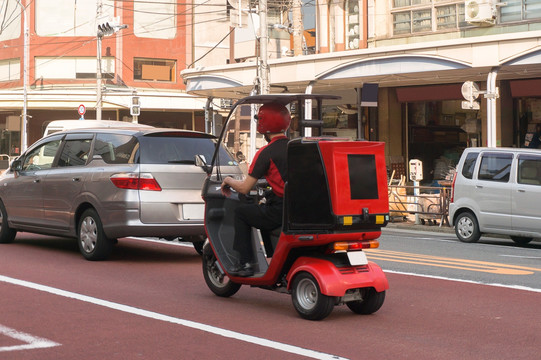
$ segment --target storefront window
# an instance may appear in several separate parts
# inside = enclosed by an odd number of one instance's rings
[[[161,81],[171,82],[175,81],[175,68],[176,62],[173,60],[147,59],[137,59],[137,57],[134,61],[134,80]]]

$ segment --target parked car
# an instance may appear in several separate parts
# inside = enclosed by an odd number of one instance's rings
[[[86,119],[82,120],[55,120],[50,122],[46,127],[43,135],[44,137],[53,134],[53,133],[67,130],[89,128],[117,128],[130,127],[147,128],[151,128],[152,126],[140,124],[135,124],[127,122],[110,120],[97,120]]]
[[[457,167],[453,183],[449,209],[450,221],[455,227],[455,232],[459,240],[465,242],[477,242],[483,233],[487,233],[509,235],[517,244],[527,244],[534,238],[541,237],[541,168],[541,151],[533,149],[503,148],[467,148],[463,153]]]
[[[17,231],[21,231],[77,238],[81,253],[87,260],[99,260],[108,258],[117,239],[130,236],[175,238],[180,237],[192,242],[199,252],[204,240],[204,205],[201,195],[201,187],[207,174],[202,167],[212,159],[216,146],[216,139],[212,135],[192,131],[146,127],[130,127],[123,128],[77,129],[55,133],[39,140],[12,163],[8,171],[0,177],[0,243],[13,242]],[[222,161],[220,172],[234,176],[241,176],[241,171],[226,148],[219,148]]]

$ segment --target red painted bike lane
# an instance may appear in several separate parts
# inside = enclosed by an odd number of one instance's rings
[[[0,293],[0,326],[60,345],[55,346],[0,352],[2,359],[249,359],[260,358],[271,359],[330,358],[334,355],[351,359],[367,358],[388,359],[406,358],[427,359],[451,359],[464,358],[487,359],[538,359],[539,353],[535,338],[541,329],[541,316],[536,308],[541,302],[541,293],[388,273],[390,286],[385,303],[380,311],[370,316],[353,315],[345,306],[337,307],[328,318],[320,322],[312,322],[300,319],[292,308],[290,296],[244,287],[234,297],[227,299],[216,297],[207,289],[202,276],[200,259],[192,249],[161,244],[121,240],[111,261],[95,263],[83,260],[67,240],[55,240],[46,244],[34,240],[22,241],[0,247]],[[22,341],[0,333],[0,349],[21,345]],[[46,290],[16,283],[20,280],[47,286]],[[75,298],[53,293],[57,289],[76,294]]]

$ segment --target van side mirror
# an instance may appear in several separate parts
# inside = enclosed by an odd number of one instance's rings
[[[197,154],[199,155],[195,155],[195,165],[202,168],[207,174],[209,174],[211,169],[211,166],[207,164],[205,157],[204,158],[204,155]]]

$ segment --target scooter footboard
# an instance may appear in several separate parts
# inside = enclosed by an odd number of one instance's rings
[[[372,262],[362,266],[355,266],[337,267],[330,261],[323,259],[308,257],[300,257],[295,262],[291,268],[287,276],[288,286],[288,290],[290,290],[293,278],[300,272],[307,272],[314,276],[318,283],[322,294],[329,296],[336,296],[340,297],[345,295],[346,291],[351,289],[373,287],[378,293],[389,289],[388,281],[384,273],[378,265]]]

